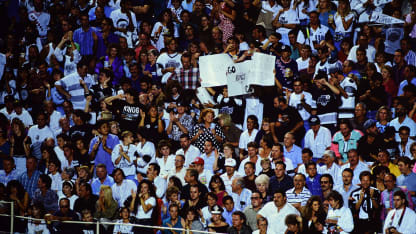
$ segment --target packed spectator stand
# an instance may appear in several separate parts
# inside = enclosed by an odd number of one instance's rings
[[[0,232],[31,233],[141,233],[257,233],[261,234],[300,233],[416,233],[416,0],[65,0],[0,0],[0,167]],[[246,83],[256,74],[261,74],[258,83]],[[227,69],[221,63],[232,64]]]

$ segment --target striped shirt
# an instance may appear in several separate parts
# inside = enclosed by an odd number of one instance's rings
[[[80,80],[83,79],[79,76],[78,72],[75,72],[71,74],[67,76],[66,76],[60,80],[55,82],[55,85],[59,85],[71,95],[71,100],[69,100],[73,103],[74,109],[84,109],[86,101],[85,100],[85,95],[83,87],[80,84]],[[87,77],[84,81],[87,85],[87,87],[90,87],[93,81]]]
[[[84,56],[85,55],[91,55],[94,53],[93,48],[94,42],[93,35],[94,31],[91,27],[85,32],[81,27],[77,29],[76,29],[73,34],[73,41],[77,43],[80,47],[80,55]]]
[[[287,202],[290,204],[294,204],[299,203],[302,205],[300,206],[305,206],[308,200],[311,196],[311,192],[305,187],[303,187],[303,190],[298,194],[295,193],[295,188],[290,189],[286,191]]]

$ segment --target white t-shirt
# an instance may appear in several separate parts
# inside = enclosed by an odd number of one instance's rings
[[[147,140],[143,146],[141,142],[137,144],[136,149],[136,151],[140,157],[138,158],[137,163],[137,172],[139,172],[143,174],[146,174],[148,165],[150,163],[155,162],[155,156],[156,152],[155,151],[155,147],[153,143]],[[147,155],[151,157],[151,159],[149,162],[145,162],[142,157],[145,155]]]
[[[171,54],[166,53],[162,53],[158,58],[156,62],[157,66],[157,75],[159,76],[163,76],[162,79],[162,83],[165,82],[165,83],[172,73],[170,72],[168,72],[164,74],[162,73],[162,69],[164,69],[170,67],[178,68],[182,68],[181,57],[183,56],[179,53],[175,53]]]
[[[352,32],[353,24],[353,23],[351,24],[349,28],[345,29],[342,22],[342,18],[339,14],[335,14],[334,19],[334,23],[336,27],[335,32],[338,33],[348,33]],[[351,11],[345,18],[345,20],[346,22],[355,17],[354,16],[354,15]]]
[[[285,219],[287,215],[292,214],[300,215],[299,211],[289,203],[286,203],[283,208],[278,211],[278,209],[273,201],[266,203],[266,205],[257,213],[262,216],[268,220],[268,228],[267,233],[274,234],[282,234],[286,232],[287,227],[285,224]]]
[[[308,120],[310,116],[310,113],[302,106],[301,101],[301,95],[303,94],[305,99],[305,103],[313,107],[312,96],[309,92],[303,91],[301,92],[303,93],[297,94],[293,92],[290,96],[289,101],[289,106],[291,106],[295,108],[298,112],[304,121]]]
[[[164,36],[166,34],[172,34],[172,32],[169,32],[169,28],[165,26],[160,22],[157,22],[154,26],[152,31],[151,33],[151,37],[155,37],[157,32],[158,32],[160,27],[162,27],[162,29],[159,35],[158,39],[156,43],[156,47],[159,51],[164,48],[165,48],[164,39],[165,41]],[[173,36],[176,38],[180,37],[179,36],[179,31],[178,33],[177,27],[173,27],[174,33],[173,31]]]
[[[130,196],[132,192],[130,191],[134,190],[135,193],[137,191],[137,187],[136,183],[131,180],[127,179],[122,180],[122,184],[120,186],[115,183],[111,186],[112,191],[114,200],[118,202],[119,206],[119,207],[123,207],[124,205],[125,200]]]
[[[322,126],[320,126],[320,127],[316,136],[316,138],[312,129],[309,129],[306,133],[304,139],[305,144],[304,147],[312,150],[314,159],[315,158],[321,158],[324,152],[327,148],[331,146],[331,134],[330,130]]]
[[[137,219],[150,219],[152,214],[153,208],[152,208],[146,212],[145,213],[141,204],[139,204],[139,205],[136,216]],[[152,207],[155,207],[156,205],[156,199],[153,197],[149,197],[145,202],[144,200],[145,205],[152,205]]]
[[[10,117],[11,121],[12,120],[15,118],[17,118],[21,120],[25,126],[25,127],[29,127],[33,125],[33,120],[31,116],[28,111],[23,108],[22,113],[19,115],[15,112],[12,113]]]
[[[111,156],[111,158],[115,168],[121,168],[126,176],[133,175],[137,174],[136,173],[136,167],[134,163],[135,159],[136,161],[136,157],[135,155],[136,149],[135,145],[131,144],[127,146],[126,146],[121,143],[117,145],[116,145],[113,150]],[[121,155],[121,159],[118,164],[116,164],[116,160],[120,155],[120,145],[122,148],[123,152],[125,152],[129,158],[130,162],[125,158]]]
[[[348,97],[346,99],[343,95],[339,95],[341,96],[341,106],[339,106],[339,118],[353,118],[354,116],[355,100],[356,100],[355,96],[357,92],[357,85],[353,79],[348,77],[346,77],[340,82],[340,87],[347,93]]]
[[[302,59],[302,57],[298,57],[300,58],[296,59],[296,61],[298,65],[298,71],[303,70],[308,68],[309,64],[309,62],[310,58],[308,58],[305,60]]]

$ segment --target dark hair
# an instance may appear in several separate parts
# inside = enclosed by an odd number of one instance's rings
[[[407,126],[401,126],[398,131],[399,132],[403,131],[403,130],[408,132],[409,134],[410,132],[410,128]]]
[[[278,143],[274,143],[273,146],[275,146],[279,147],[280,152],[284,152],[284,148],[282,144]]]
[[[370,179],[372,178],[371,172],[367,171],[362,171],[359,176],[360,181],[363,177],[367,176],[371,178]]]
[[[345,172],[349,172],[353,177],[354,175],[354,171],[350,168],[345,168],[342,172],[342,173]]]
[[[275,195],[277,193],[282,194],[283,197],[286,197],[286,192],[284,190],[280,189],[279,189],[275,191],[273,195]]]
[[[405,164],[406,165],[410,165],[411,163],[411,162],[410,158],[409,158],[405,156],[404,157],[400,157],[398,160],[398,163],[401,162]]]
[[[117,172],[120,171],[122,176],[123,176],[123,179],[126,177],[124,171],[120,168],[115,168],[112,173],[112,177],[114,177]]]
[[[229,195],[225,196],[224,196],[222,200],[223,205],[224,204],[229,200],[231,200],[234,204],[233,198]]]
[[[225,191],[225,185],[222,179],[219,175],[216,174],[212,176],[210,181],[209,183],[209,187],[210,191],[213,191],[213,189],[211,184],[215,181],[219,181],[220,183],[219,190],[224,191]]]
[[[283,165],[283,168],[286,169],[286,164],[285,163],[281,161],[277,161],[275,164],[276,168],[278,164],[279,165]]]
[[[250,141],[247,145],[247,148],[251,147],[254,148],[258,149],[259,148],[257,143],[253,141],[251,143]]]
[[[179,189],[179,193],[181,192],[183,187],[182,184],[181,180],[176,176],[172,176],[168,179],[171,180],[172,180],[173,184],[173,186],[177,187]]]
[[[159,167],[158,163],[150,163],[149,166],[153,166],[153,169],[157,171],[157,175],[159,175],[160,171],[160,165]]]
[[[312,157],[313,157],[313,153],[311,149],[307,148],[303,148],[305,149],[302,149],[302,154],[306,153],[310,155]]]
[[[337,191],[336,190],[332,190],[329,194],[327,198],[329,201],[329,199],[333,199],[334,201],[338,201],[339,203],[339,208],[343,207],[344,203],[342,195]]]
[[[12,180],[7,183],[7,186],[5,190],[7,195],[9,196],[11,194],[11,190],[12,188],[16,188],[17,192],[17,195],[20,200],[24,199],[24,197],[26,192],[22,184],[17,180]]]
[[[45,185],[47,189],[50,189],[52,182],[51,178],[47,175],[45,174],[41,174],[39,177]]]
[[[250,115],[246,118],[249,119],[250,119],[254,121],[254,128],[257,129],[259,128],[259,125],[257,116],[253,115]]]
[[[145,179],[143,180],[142,180],[138,186],[137,192],[140,193],[140,189],[142,184],[147,184],[149,189],[149,194],[151,197],[155,197],[156,199],[156,194],[155,187],[152,182],[146,179]]]
[[[80,188],[81,186],[85,186],[86,191],[87,191],[92,195],[93,194],[91,184],[87,183],[88,182],[84,182],[80,184]]]
[[[241,211],[236,211],[231,215],[235,215],[239,216],[240,219],[244,221],[242,222],[245,223],[247,219],[246,220],[246,215]]]
[[[323,174],[320,178],[320,183],[322,180],[322,178],[328,178],[330,185],[331,183],[331,188],[333,187],[334,183],[334,181],[332,175],[331,175],[327,173]]]
[[[314,165],[316,169],[317,167],[317,166],[316,162],[312,161],[310,161],[305,164],[305,168],[308,169],[309,166]]]

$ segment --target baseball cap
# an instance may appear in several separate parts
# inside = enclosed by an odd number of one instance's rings
[[[204,165],[204,161],[201,157],[197,157],[193,160],[192,164],[195,164]]]
[[[281,50],[281,52],[287,52],[291,53],[292,52],[290,47],[286,45],[282,45]]]
[[[318,116],[314,115],[312,115],[309,119],[309,123],[311,126],[320,124],[320,120]]]
[[[236,160],[232,158],[227,158],[225,161],[224,167],[225,166],[235,167],[236,165]]]
[[[367,129],[376,125],[376,121],[372,119],[367,119],[369,120],[365,121],[364,125],[364,129],[367,130]]]

